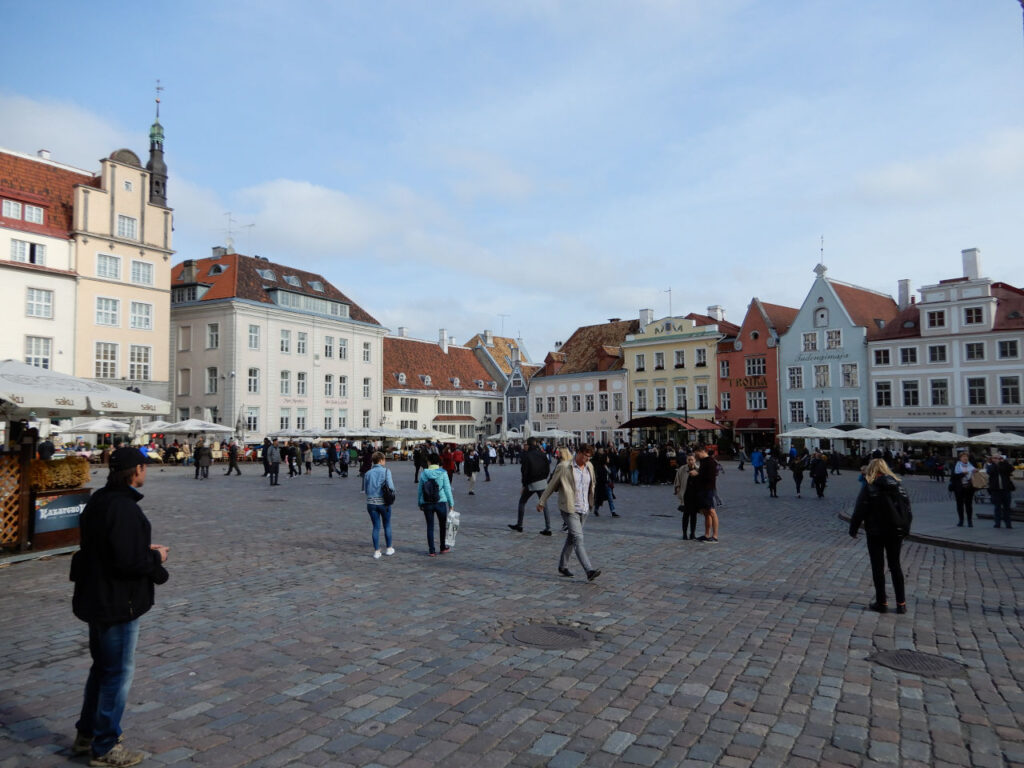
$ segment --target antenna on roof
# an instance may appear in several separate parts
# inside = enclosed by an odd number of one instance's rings
[[[824,263],[824,237],[825,236],[821,235],[820,240],[820,263]],[[1024,0],[1021,1],[1024,2]]]
[[[161,101],[160,94],[164,89],[160,83],[160,79],[157,79],[155,88],[156,94],[156,116],[157,122],[159,119],[159,106]]]
[[[508,314],[499,313],[498,315],[501,319],[501,336],[504,337],[504,318],[511,316]]]
[[[229,211],[224,214],[227,218],[226,241],[229,253],[234,253],[234,237],[235,233],[234,226],[238,223],[233,217],[231,212]],[[253,223],[242,225],[242,229],[250,229],[256,225]]]
[[[672,318],[672,290],[671,286],[664,292],[668,293],[669,307],[669,311],[668,316]]]

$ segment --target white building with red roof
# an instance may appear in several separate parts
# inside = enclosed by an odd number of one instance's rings
[[[173,267],[171,278],[172,367],[175,372],[174,413],[178,418],[200,418],[232,426],[241,423],[249,440],[283,429],[293,430],[379,427],[381,422],[382,340],[387,331],[376,319],[320,275],[288,265],[235,253],[229,248],[217,247],[210,258],[188,260]]]

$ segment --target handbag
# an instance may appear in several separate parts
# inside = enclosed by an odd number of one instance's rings
[[[386,474],[383,482],[381,486],[381,497],[385,506],[389,506],[393,505],[396,499],[396,492],[388,485],[388,481],[391,477],[390,472],[386,470]]]

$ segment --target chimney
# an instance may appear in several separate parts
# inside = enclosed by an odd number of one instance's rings
[[[439,332],[439,345],[444,353],[447,354],[448,350],[448,337],[446,329],[441,328]]]
[[[720,305],[712,305],[707,307],[707,314],[715,320],[720,322],[725,320],[725,309]]]
[[[963,276],[969,279],[974,280],[979,279],[981,266],[980,259],[980,251],[978,248],[962,249]]]
[[[910,304],[910,279],[900,279],[898,282],[898,307],[901,311],[907,308]]]
[[[407,327],[399,326],[397,332],[398,337],[402,338],[406,338],[408,333]]]
[[[222,257],[226,255],[228,251],[226,247],[222,246],[212,246],[212,258],[217,259]]]
[[[646,326],[653,322],[653,309],[641,309],[639,313],[639,319],[641,326]]]
[[[189,284],[197,282],[198,274],[198,264],[196,260],[190,259],[183,262],[182,281],[184,283]]]
[[[50,150],[45,149],[41,149],[37,151],[37,156],[42,159],[47,160],[51,159],[51,154]]]
[[[494,342],[493,331],[489,330],[484,330],[484,344],[489,347],[492,346]]]
[[[519,362],[520,358],[520,352],[518,347],[512,346],[510,352],[510,357],[513,364]]]

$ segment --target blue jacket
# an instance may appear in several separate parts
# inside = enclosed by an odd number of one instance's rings
[[[434,465],[422,471],[420,475],[418,490],[418,504],[422,506],[425,502],[423,496],[423,487],[425,480],[429,477],[435,479],[439,487],[440,493],[440,502],[447,503],[449,508],[453,506],[454,502],[451,485],[447,472],[438,466]]]
[[[364,486],[367,498],[367,504],[384,505],[381,489],[385,482],[392,491],[396,491],[390,470],[380,464],[376,464],[367,472],[364,478]]]

